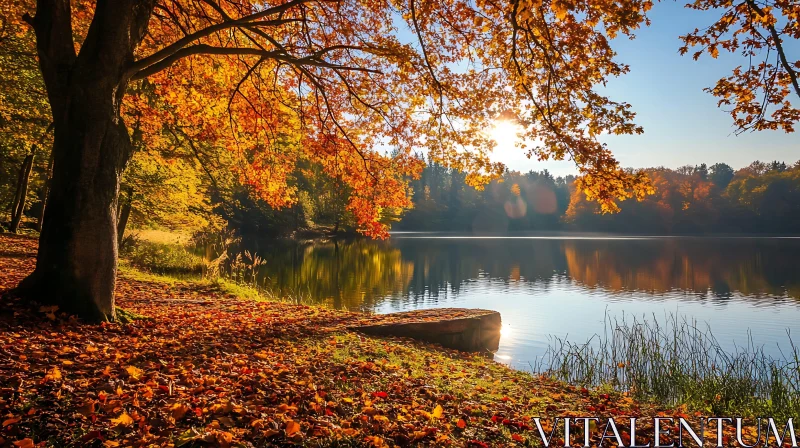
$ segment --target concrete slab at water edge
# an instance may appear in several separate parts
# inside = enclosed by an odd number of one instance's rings
[[[480,309],[446,308],[442,309],[421,310],[374,316],[368,325],[349,326],[348,329],[370,335],[406,337],[432,343],[436,343],[446,347],[468,352],[495,352],[499,347],[501,323],[501,316],[499,312]]]

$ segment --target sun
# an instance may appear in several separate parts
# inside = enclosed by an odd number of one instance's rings
[[[494,151],[497,154],[509,154],[519,150],[516,146],[521,140],[519,135],[522,131],[522,127],[517,123],[513,121],[504,119],[499,119],[494,121],[492,128],[489,130],[488,137],[493,140],[496,144]]]

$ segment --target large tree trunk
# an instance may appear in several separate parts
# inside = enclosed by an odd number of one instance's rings
[[[93,320],[113,319],[117,248],[116,229],[117,198],[121,173],[129,157],[130,145],[127,139],[127,131],[120,122],[114,123],[113,90],[100,88],[101,80],[84,83],[76,80],[71,87],[69,115],[63,123],[56,119],[52,186],[40,237],[36,271],[20,285],[20,290],[35,296],[38,301],[55,303],[62,308]]]
[[[23,162],[20,172],[15,199],[12,218],[10,226],[10,232],[16,233],[24,213],[25,205],[34,156],[33,151],[27,155]]]
[[[144,34],[155,0],[98,0],[93,20],[79,55],[75,55],[72,38],[70,0],[38,0],[36,17],[29,19],[36,31],[39,59],[53,114],[54,132],[52,185],[39,242],[36,270],[19,284],[16,293],[47,303],[56,304],[62,309],[96,321],[114,319],[114,294],[117,263],[117,202],[121,174],[130,156],[132,148],[127,130],[120,116],[120,104],[126,88],[125,71],[133,61],[133,51]]]

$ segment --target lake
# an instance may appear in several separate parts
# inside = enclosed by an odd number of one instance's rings
[[[767,353],[779,357],[779,347],[790,347],[786,329],[793,329],[794,340],[800,343],[800,238],[683,237],[528,236],[524,235],[479,237],[431,233],[394,233],[388,241],[360,239],[320,243],[306,243],[247,240],[246,247],[266,260],[256,273],[259,283],[278,293],[336,308],[384,313],[427,308],[450,307],[484,308],[501,312],[504,327],[495,359],[523,369],[536,362],[545,354],[551,335],[580,343],[603,331],[606,316],[619,319],[624,316],[662,320],[671,312],[709,326],[720,344],[729,351],[746,344],[749,337]]]

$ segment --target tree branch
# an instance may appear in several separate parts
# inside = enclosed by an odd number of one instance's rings
[[[774,25],[770,23],[766,26],[770,32],[780,59],[780,63],[787,72],[790,78],[791,82],[798,97],[800,97],[800,84],[798,81],[797,74],[786,57],[780,36]],[[765,17],[766,14],[763,9],[756,4],[754,0],[746,0],[749,7],[761,17]]]
[[[204,54],[215,55],[228,55],[259,56],[264,59],[273,59],[297,66],[313,66],[325,68],[374,73],[381,73],[379,70],[333,64],[318,58],[316,54],[323,54],[328,51],[344,48],[344,46],[321,50],[312,55],[304,57],[297,57],[278,50],[266,51],[261,49],[244,47],[216,47],[204,44],[197,44],[179,50],[168,57],[132,75],[130,79],[136,80],[145,78],[165,69],[180,59],[188,56]],[[362,49],[358,47],[350,47],[356,49]]]
[[[205,28],[187,35],[164,48],[148,56],[137,61],[128,69],[127,74],[130,77],[134,77],[136,73],[141,72],[151,66],[158,63],[175,54],[193,42],[219,31],[226,29],[243,26],[250,26],[260,19],[270,16],[282,13],[293,7],[314,0],[292,0],[288,2],[235,20],[226,20],[222,22]],[[258,24],[262,26],[270,26],[279,25],[287,22],[283,20],[277,20],[273,21],[263,21]]]

